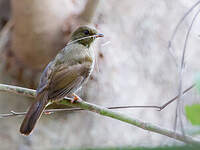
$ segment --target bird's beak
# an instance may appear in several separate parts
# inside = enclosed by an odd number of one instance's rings
[[[98,34],[97,33],[95,37],[97,38],[100,37],[104,37],[104,35],[100,33],[99,33]]]

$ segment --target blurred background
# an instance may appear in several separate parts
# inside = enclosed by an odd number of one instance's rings
[[[195,0],[179,0],[175,1],[171,0],[161,0],[157,1],[153,0],[126,0],[122,1],[110,0],[31,0],[0,0],[0,83],[14,85],[36,89],[41,72],[48,63],[57,53],[61,49],[65,46],[68,41],[70,33],[78,26],[82,24],[92,24],[99,32],[103,33],[105,37],[96,41],[94,45],[96,56],[96,63],[95,68],[90,79],[79,94],[83,99],[89,102],[104,106],[143,105],[162,105],[170,99],[177,95],[179,83],[179,66],[186,36],[186,34],[194,16],[198,10],[198,7],[187,16],[179,28],[173,41],[173,47],[171,53],[168,48],[168,43],[178,22],[184,15],[197,1]],[[69,112],[56,113],[49,115],[43,115],[31,135],[27,137],[20,135],[19,130],[23,117],[12,117],[0,119],[0,149],[5,150],[9,149],[18,150],[47,150],[74,149],[104,147],[138,147],[143,146],[148,147],[178,145],[183,144],[161,135],[149,132],[119,121],[101,116],[87,111]],[[183,78],[183,90],[192,85],[197,76],[200,69],[200,64],[199,59],[200,55],[199,46],[200,34],[199,21],[198,16],[193,25],[189,38],[186,51],[185,62],[185,66]],[[167,107],[162,111],[157,111],[153,109],[126,109],[116,110],[138,119],[152,123],[173,130],[176,108],[176,102]],[[8,113],[12,110],[19,112],[26,111],[33,99],[13,94],[0,92],[0,113]],[[182,106],[199,102],[199,93],[194,89],[182,97]],[[199,128],[193,125],[186,119],[184,109],[181,114],[184,127],[186,133],[191,134]],[[50,106],[53,108],[62,107],[64,106]]]

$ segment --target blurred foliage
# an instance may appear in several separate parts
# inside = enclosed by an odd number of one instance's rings
[[[194,147],[186,145],[187,146],[175,146],[169,147],[171,146],[161,147],[150,148],[144,147],[138,147],[134,148],[130,147],[119,147],[113,148],[115,147],[111,148],[91,148],[75,149],[69,149],[72,150],[199,150],[200,148],[200,147]],[[68,149],[58,149],[61,150],[70,150]]]
[[[194,104],[190,106],[186,105],[185,108],[186,116],[188,120],[193,124],[191,125],[200,125],[200,116],[199,118],[200,114],[200,104]]]
[[[192,125],[200,125],[200,116],[199,118],[200,114],[200,104],[192,104],[194,105],[189,105],[191,106],[187,105],[185,106],[185,110],[187,119],[191,122]],[[195,81],[196,86],[195,86],[197,90],[199,93],[200,95],[200,74],[198,74]]]

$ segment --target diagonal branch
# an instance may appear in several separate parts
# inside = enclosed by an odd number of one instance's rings
[[[105,116],[125,122],[133,125],[143,129],[149,131],[163,135],[183,142],[189,144],[196,145],[200,145],[200,141],[193,138],[189,136],[184,136],[180,134],[170,130],[154,125],[150,123],[144,122],[140,120],[135,119],[124,114],[112,111],[104,107],[89,103],[81,100],[77,102],[73,103],[66,99],[65,99],[58,103],[74,107],[78,107],[82,109],[88,110],[99,114]],[[6,85],[0,84],[0,91],[5,91],[14,93],[26,96],[33,97],[35,96],[35,90],[13,86]],[[15,114],[17,113],[13,112],[11,113]]]
[[[73,104],[68,100],[65,99],[60,102],[61,104],[65,104],[69,106],[75,107],[79,107],[85,109],[99,114],[105,116],[125,122],[133,125],[143,129],[149,131],[163,135],[167,136],[174,139],[181,141],[188,144],[200,145],[200,141],[193,138],[189,136],[184,136],[180,134],[170,130],[163,128],[160,127],[140,120],[138,120],[121,113],[112,111],[106,108],[93,104],[83,101],[82,100]]]

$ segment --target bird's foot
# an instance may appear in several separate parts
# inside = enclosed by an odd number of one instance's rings
[[[72,101],[71,102],[71,103],[78,102],[82,101],[82,100],[79,96],[74,93],[71,94],[67,97],[66,98]]]
[[[72,93],[72,99],[71,103],[73,103],[80,100],[80,97],[74,93]]]
[[[53,113],[54,112],[47,112],[49,111],[43,113],[46,115],[49,115]]]

